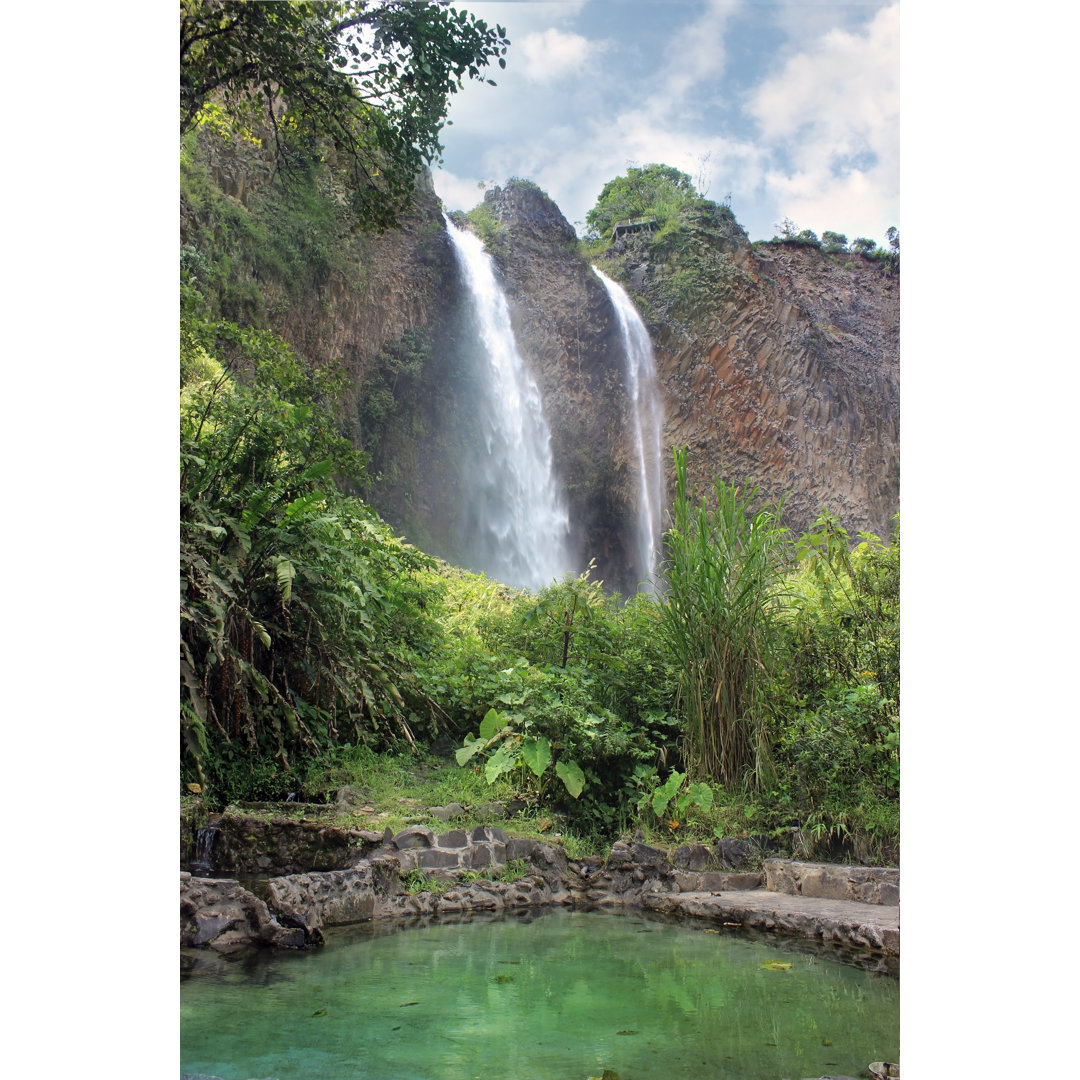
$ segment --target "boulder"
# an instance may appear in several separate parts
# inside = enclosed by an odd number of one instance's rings
[[[283,925],[271,914],[265,902],[241,886],[237,880],[200,878],[181,872],[180,888],[181,946],[191,948],[210,948],[220,953],[228,954],[254,946],[302,948],[314,940],[302,927]]]

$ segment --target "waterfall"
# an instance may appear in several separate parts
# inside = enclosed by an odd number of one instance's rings
[[[637,532],[638,572],[645,591],[653,592],[657,550],[661,538],[664,489],[662,458],[662,435],[663,413],[650,338],[636,307],[623,288],[594,266],[594,270],[606,289],[617,314],[623,343],[627,390],[631,400],[631,423],[638,462],[638,499]]]
[[[476,366],[479,390],[475,416],[466,419],[478,425],[479,449],[466,471],[464,495],[468,503],[467,545],[475,568],[504,583],[538,590],[572,569],[568,548],[569,517],[553,472],[549,430],[537,384],[527,369],[514,338],[505,295],[496,278],[493,262],[478,237],[445,221],[469,295],[478,346],[467,359]]]
[[[189,863],[189,868],[192,873],[208,873],[213,871],[212,851],[215,839],[220,830],[217,826],[208,824],[207,826],[197,830],[195,849]]]

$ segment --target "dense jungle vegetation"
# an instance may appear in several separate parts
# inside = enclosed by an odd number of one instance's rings
[[[401,143],[384,131],[393,108],[377,109],[320,69],[327,25],[388,11],[387,48],[399,49],[423,35],[429,51],[392,60],[397,78],[443,62],[442,96],[423,99],[432,153],[449,79],[476,72],[505,49],[505,36],[436,5],[251,4],[181,3],[192,58],[181,70],[205,95],[181,97],[188,126],[212,125],[232,138],[255,138],[257,94],[236,104],[211,90],[227,84],[231,45],[248,60],[261,41],[310,36],[312,70],[338,94],[333,115],[351,109],[346,127],[326,129],[304,86],[271,113],[286,169],[261,222],[234,204],[219,209],[197,170],[186,173],[184,198],[199,200],[206,229],[181,254],[180,772],[182,786],[197,786],[210,802],[329,797],[342,782],[408,784],[411,773],[438,773],[446,797],[518,799],[523,821],[587,843],[639,828],[656,841],[798,831],[808,856],[855,837],[863,858],[896,858],[899,826],[899,537],[850,536],[827,510],[805,537],[784,531],[782,506],[718,481],[706,493],[687,489],[685,453],[674,454],[678,484],[664,545],[659,598],[611,596],[588,571],[532,594],[441,563],[401,540],[353,491],[362,490],[365,460],[342,435],[335,409],[344,377],[333,366],[317,368],[270,329],[274,317],[257,289],[241,303],[229,292],[229,253],[281,250],[265,277],[298,274],[327,252],[282,247],[302,207],[318,207],[323,148],[374,123],[382,131],[374,160],[387,162]],[[351,167],[353,227],[391,228],[405,189],[379,185]],[[223,60],[198,51],[207,34],[220,42]],[[241,64],[235,87],[248,88],[255,75]],[[322,218],[302,238],[318,247]]]

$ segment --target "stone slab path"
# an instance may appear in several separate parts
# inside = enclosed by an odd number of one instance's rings
[[[878,951],[890,956],[900,956],[899,907],[849,901],[790,895],[762,890],[720,892],[648,893],[642,897],[643,906],[651,910],[668,913],[678,913],[738,924],[748,928],[779,932]]]

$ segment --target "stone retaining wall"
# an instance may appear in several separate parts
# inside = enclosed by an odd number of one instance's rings
[[[763,864],[765,879],[765,888],[769,891],[790,895],[839,900],[850,900],[871,904],[898,906],[900,901],[900,884],[899,869],[814,863],[776,859],[766,859]]]
[[[883,913],[899,904],[899,870],[766,859],[763,870],[720,869],[743,861],[742,841],[722,842],[713,850],[700,844],[681,847],[671,854],[637,840],[616,842],[605,859],[570,860],[560,847],[535,839],[513,838],[500,828],[485,826],[436,833],[426,826],[411,826],[397,833],[346,832],[308,823],[277,823],[225,814],[222,819],[228,839],[222,851],[228,859],[236,858],[236,836],[250,856],[243,864],[260,870],[258,839],[267,830],[279,830],[272,860],[291,865],[303,849],[317,865],[270,879],[268,905],[232,881],[181,876],[181,945],[231,951],[245,944],[297,947],[322,941],[322,928],[377,919],[511,910],[554,904],[578,904],[602,907],[630,906],[715,918],[893,953],[898,951],[898,916]],[[506,862],[524,860],[528,872],[513,881],[477,879],[487,870],[497,879]],[[418,871],[439,887],[420,888],[405,889],[405,878]],[[348,866],[320,869],[317,863],[348,859]],[[814,906],[831,902],[838,911],[813,914]],[[866,909],[839,915],[845,903]]]
[[[270,873],[285,874],[305,871],[345,869],[353,865],[379,842],[380,834],[357,829],[348,830],[312,821],[299,821],[283,816],[263,816],[228,810],[208,821],[216,830],[211,856],[215,867],[234,873]],[[195,830],[181,830],[181,863],[188,866],[194,854]]]
[[[768,891],[747,891],[721,894],[692,893],[670,894],[645,894],[641,905],[648,910],[669,914],[678,914],[710,919],[723,924],[787,934],[879,953],[889,957],[899,957],[899,913],[891,906],[814,898],[800,898]]]

